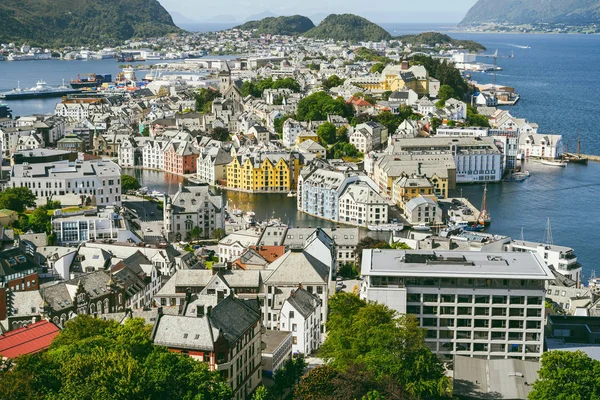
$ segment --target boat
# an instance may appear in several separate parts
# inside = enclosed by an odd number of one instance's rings
[[[248,223],[249,224],[255,224],[255,213],[252,211],[248,211],[244,213],[243,216],[244,221]]]
[[[487,184],[484,185],[484,190],[481,210],[479,215],[477,219],[477,221],[479,225],[488,226],[491,222],[491,217],[487,209]]]
[[[148,193],[148,197],[149,196],[157,198],[165,196],[164,195],[164,193],[159,192],[155,190],[151,191],[153,192]]]
[[[297,196],[296,193],[294,193],[290,191],[287,195],[287,197],[295,197]]]
[[[416,231],[421,231],[426,232],[431,230],[431,227],[428,225],[424,223],[423,223],[412,226],[414,227],[411,228]]]
[[[389,224],[369,225],[366,227],[371,231],[400,231],[404,229],[404,224],[400,223],[393,223]]]
[[[463,227],[464,231],[475,232],[480,232],[484,230],[485,229],[485,225],[483,224],[473,224],[475,225],[471,225],[464,228]]]
[[[17,88],[11,91],[0,93],[0,98],[7,100],[16,100],[40,98],[59,97],[70,94],[80,93],[81,91],[64,86],[56,87],[48,86],[46,82],[42,80],[37,82],[36,87],[21,89],[19,84]]]
[[[587,165],[588,163],[588,157],[582,156],[581,155],[580,151],[581,143],[580,136],[578,133],[578,145],[577,154],[573,154],[568,152],[568,141],[567,144],[567,148],[565,153],[563,156],[563,161],[570,163],[574,163]]]
[[[243,210],[236,208],[235,203],[233,206],[233,209],[231,210],[233,215],[238,217],[242,215],[243,214]]]
[[[542,159],[541,162],[541,164],[549,166],[558,167],[566,167],[566,165],[565,161],[561,160],[546,159]]]
[[[75,89],[92,88],[96,88],[100,86],[104,83],[110,83],[112,80],[112,75],[108,74],[104,75],[91,73],[93,74],[79,74],[76,79],[71,80],[71,87]]]

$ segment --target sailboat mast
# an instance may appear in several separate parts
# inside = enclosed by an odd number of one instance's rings
[[[578,131],[578,157],[580,157],[580,135]]]

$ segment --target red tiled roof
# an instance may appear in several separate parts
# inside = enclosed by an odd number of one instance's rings
[[[0,335],[0,356],[7,358],[14,358],[21,355],[35,353],[48,348],[53,339],[59,332],[59,328],[51,322],[43,320],[28,326],[11,331],[5,334]]]

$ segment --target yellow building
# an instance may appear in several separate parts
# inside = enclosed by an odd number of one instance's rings
[[[392,192],[392,198],[395,204],[397,204],[400,209],[404,209],[404,205],[410,200],[419,196],[434,198],[436,197],[434,191],[434,186],[430,180],[424,175],[419,175],[414,174],[410,175],[406,175],[399,178],[394,181]]]
[[[425,67],[419,65],[409,66],[408,61],[404,60],[400,65],[388,65],[384,68],[379,77],[376,76],[362,77],[351,80],[365,89],[376,91],[396,91],[406,89],[411,89],[416,92],[419,96],[429,95],[429,76]]]
[[[300,132],[297,136],[296,141],[296,145],[298,145],[308,140],[312,140],[317,143],[319,143],[319,139],[317,133],[312,131],[308,131],[307,130]]]
[[[226,187],[229,189],[253,192],[287,193],[295,189],[298,175],[300,170],[300,165],[299,158],[293,154],[287,153],[259,153],[250,155],[235,156],[232,161],[227,167],[227,180]]]

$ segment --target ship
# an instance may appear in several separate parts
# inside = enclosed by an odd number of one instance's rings
[[[66,86],[54,87],[48,86],[46,82],[42,80],[37,82],[36,87],[21,89],[19,84],[17,88],[7,92],[0,93],[0,98],[7,100],[13,100],[32,99],[39,98],[60,97],[71,94],[80,93],[82,90],[73,89]]]
[[[566,151],[563,155],[563,161],[570,163],[583,164],[587,165],[588,163],[588,157],[584,156],[582,156],[580,152],[581,146],[581,139],[579,134],[578,136],[578,143],[577,154],[569,153],[568,148],[568,141],[567,143],[567,147]]]
[[[485,184],[484,189],[482,204],[481,210],[477,220],[478,225],[484,226],[489,226],[491,222],[491,217],[487,209],[487,184]]]
[[[108,83],[112,82],[112,75],[108,74],[104,75],[98,74],[79,74],[76,79],[71,80],[71,87],[74,89],[92,88],[96,88],[100,86],[104,83]]]

